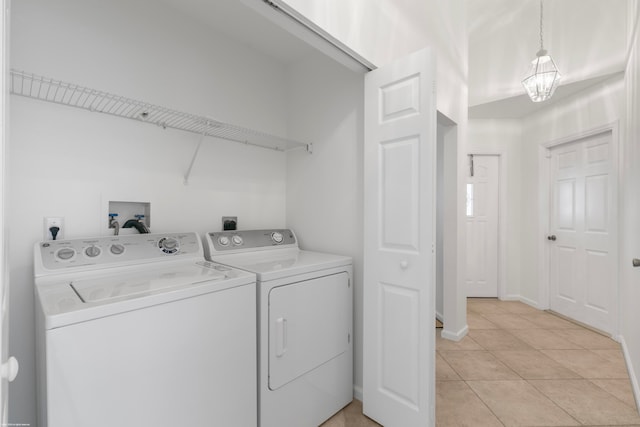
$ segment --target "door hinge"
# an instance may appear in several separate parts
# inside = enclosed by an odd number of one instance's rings
[[[349,332],[348,337],[348,341],[347,339],[348,343],[351,343],[351,335]]]

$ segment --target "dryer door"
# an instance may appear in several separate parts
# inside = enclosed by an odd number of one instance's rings
[[[274,288],[269,292],[269,389],[275,390],[347,351],[350,345],[350,335],[349,278],[347,272],[343,272]]]

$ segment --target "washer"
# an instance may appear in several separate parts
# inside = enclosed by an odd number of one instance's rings
[[[255,275],[228,267],[205,261],[200,237],[195,233],[169,233],[132,235],[43,242],[35,244],[34,262],[36,301],[38,384],[38,425],[42,427],[131,427],[150,426],[159,427],[220,425],[244,427],[257,425],[256,351]]]
[[[260,427],[316,427],[352,401],[353,395],[352,306],[352,260],[348,257],[300,250],[294,232],[288,229],[212,232],[206,235],[205,251],[210,260],[257,274],[258,338],[259,346],[258,388],[259,402],[258,415]]]

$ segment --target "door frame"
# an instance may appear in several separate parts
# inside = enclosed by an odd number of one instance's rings
[[[498,156],[498,183],[499,187],[498,192],[498,245],[498,255],[497,260],[498,264],[497,287],[497,297],[501,300],[515,300],[519,299],[516,295],[507,295],[506,283],[507,271],[506,273],[507,259],[507,234],[506,230],[507,220],[507,191],[508,185],[507,174],[508,156],[506,150],[494,150],[470,149],[466,158],[470,155],[487,156]],[[464,177],[469,178],[466,172]],[[466,179],[465,181],[465,189],[466,187]]]
[[[0,122],[1,126],[0,133],[0,363],[3,370],[9,367],[9,327],[8,329],[10,303],[9,297],[8,236],[6,214],[6,200],[8,196],[7,185],[7,160],[9,133],[8,127],[9,123],[9,93],[8,86],[10,19],[10,0],[2,0],[0,15],[0,68],[2,74],[0,78]],[[8,426],[8,396],[9,392],[8,383],[13,380],[5,375],[0,375],[0,424]]]
[[[620,269],[620,240],[619,236],[621,208],[619,195],[621,187],[621,157],[619,147],[619,119],[615,121],[580,132],[545,142],[540,143],[538,147],[538,172],[539,181],[538,206],[540,214],[538,228],[538,303],[533,305],[542,310],[550,309],[550,269],[549,260],[550,252],[546,237],[549,233],[550,221],[550,169],[551,149],[583,139],[611,132],[611,144],[613,151],[612,172],[616,180],[616,218],[615,241],[613,245],[615,252],[617,270],[614,279],[614,284],[617,289],[618,298],[614,303],[613,314],[612,337],[619,342],[620,306],[619,278],[617,273]]]

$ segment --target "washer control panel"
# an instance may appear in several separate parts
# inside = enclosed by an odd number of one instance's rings
[[[297,241],[295,235],[291,229],[270,229],[268,230],[254,230],[209,232],[207,236],[208,243],[214,252],[223,252],[255,249],[284,245],[297,247]]]
[[[202,254],[202,249],[198,235],[194,233],[169,233],[165,234],[149,234],[114,236],[85,239],[61,240],[39,242],[34,249],[38,252],[44,268],[50,270],[64,269],[85,266],[102,265],[107,266],[157,260],[168,257],[183,256],[192,256]]]

